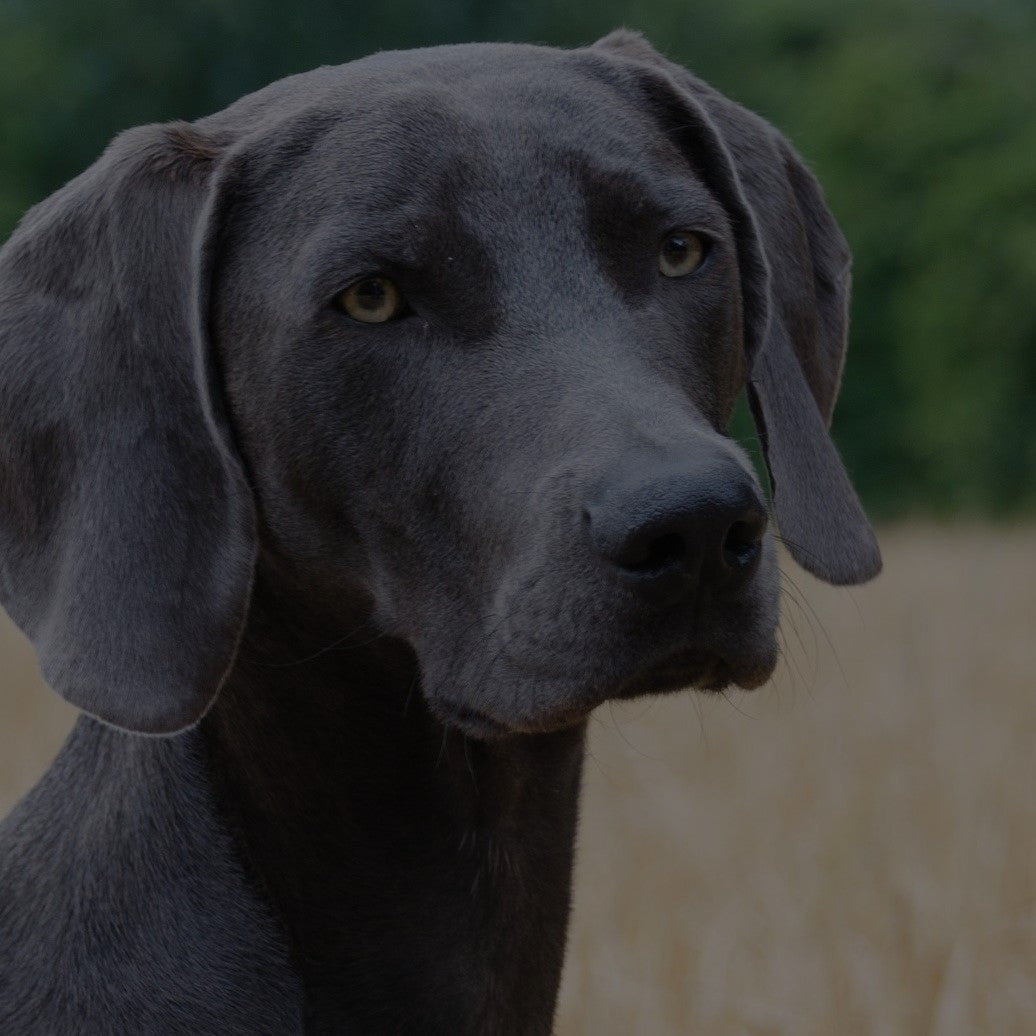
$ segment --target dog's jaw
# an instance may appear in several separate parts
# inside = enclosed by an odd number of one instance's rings
[[[268,571],[260,570],[253,615],[238,665],[214,708],[201,724],[214,778],[242,856],[270,898],[298,962],[307,1003],[326,1031],[414,1031],[470,1034],[550,1031],[560,977],[569,910],[576,816],[586,727],[579,719],[560,731],[530,735],[504,734],[487,723],[474,740],[434,715],[422,695],[417,661],[406,643],[390,636],[369,637],[328,649],[342,634],[304,606],[286,624],[279,604],[285,591]],[[364,959],[369,981],[351,980],[357,959]],[[368,616],[351,615],[355,628]],[[385,1023],[398,1010],[398,1025]]]

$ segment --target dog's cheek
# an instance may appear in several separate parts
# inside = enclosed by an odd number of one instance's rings
[[[743,325],[740,302],[740,288],[732,269],[708,299],[693,299],[678,308],[672,307],[665,312],[657,337],[659,370],[667,383],[681,386],[697,411],[715,431],[723,432],[729,423],[737,397],[745,385],[747,366],[743,345]]]

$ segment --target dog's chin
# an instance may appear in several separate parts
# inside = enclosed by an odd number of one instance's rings
[[[481,740],[493,740],[515,735],[544,734],[571,728],[585,723],[594,708],[608,700],[622,700],[689,690],[718,693],[733,685],[748,691],[758,688],[772,676],[778,659],[775,642],[768,649],[752,655],[738,655],[728,658],[707,652],[686,650],[675,653],[625,679],[602,688],[588,688],[574,685],[565,690],[552,683],[548,701],[522,715],[503,715],[456,702],[432,702],[433,710],[446,725],[457,729],[466,736]],[[529,687],[530,696],[535,696],[535,687]]]

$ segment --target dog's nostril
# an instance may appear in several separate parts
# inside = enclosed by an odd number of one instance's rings
[[[751,565],[758,557],[761,551],[762,527],[759,522],[741,520],[733,523],[728,530],[722,548],[724,562],[731,569],[744,569]]]
[[[669,606],[714,594],[730,598],[744,594],[762,558],[767,516],[751,478],[736,460],[720,454],[713,456],[683,458],[655,466],[643,463],[635,454],[593,488],[583,503],[583,520],[594,551],[625,584],[654,605]]]
[[[643,546],[640,558],[626,560],[622,566],[629,571],[646,574],[661,572],[678,564],[686,552],[686,542],[684,537],[679,531],[654,537]]]

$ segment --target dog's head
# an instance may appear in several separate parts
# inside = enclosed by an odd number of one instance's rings
[[[233,663],[248,608],[258,543],[319,590],[324,613],[362,599],[376,624],[414,649],[428,702],[439,715],[477,734],[547,729],[576,720],[605,698],[684,686],[759,685],[775,665],[776,574],[764,498],[744,454],[723,432],[746,384],[771,476],[778,525],[790,552],[805,568],[834,583],[861,582],[880,568],[878,549],[827,432],[844,357],[849,258],[845,244],[803,164],[774,129],[663,59],[638,37],[623,32],[574,52],[522,46],[468,46],[387,54],[281,81],[196,124],[146,127],[123,134],[95,166],[29,213],[0,256],[0,599],[35,642],[46,679],[73,703],[107,721],[136,731],[175,732],[201,716]]]

